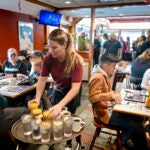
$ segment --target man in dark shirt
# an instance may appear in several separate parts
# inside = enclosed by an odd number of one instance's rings
[[[142,54],[146,49],[150,48],[150,30],[148,30],[147,33],[147,41],[144,42],[141,46],[141,48],[139,54]]]
[[[104,43],[103,47],[101,51],[100,57],[104,54],[110,54],[108,53],[114,54],[117,58],[118,56],[119,60],[122,60],[122,50],[121,43],[117,40],[116,39],[116,35],[113,33],[110,34],[110,39]]]

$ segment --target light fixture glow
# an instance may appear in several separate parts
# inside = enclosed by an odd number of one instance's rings
[[[119,14],[119,16],[124,16],[124,14]]]
[[[113,7],[114,10],[117,10],[119,8],[117,7]]]
[[[98,0],[98,2],[118,2],[120,0]]]
[[[70,4],[71,2],[70,1],[66,1],[65,4]]]

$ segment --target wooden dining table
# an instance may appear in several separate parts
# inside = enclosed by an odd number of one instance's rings
[[[147,107],[145,104],[147,97],[148,99],[147,95],[147,92],[144,93],[146,94],[142,94],[142,91],[138,91],[138,94],[139,92],[139,97],[138,99],[138,95],[136,95],[135,94],[137,91],[138,90],[133,90],[123,89],[122,88],[121,93],[123,100],[121,104],[115,104],[113,107],[113,111],[119,112],[127,114],[136,115],[134,116],[150,117],[150,107]],[[133,97],[132,99],[131,96],[128,100],[126,96],[127,92],[131,92],[132,93],[133,91],[133,95],[134,95],[137,97],[135,99],[134,96]]]
[[[26,85],[15,85],[13,86],[9,84],[8,85],[4,85],[0,87],[0,94],[7,97],[8,98],[14,99],[25,94],[26,94],[31,91],[35,89],[36,87],[36,83],[30,86]]]

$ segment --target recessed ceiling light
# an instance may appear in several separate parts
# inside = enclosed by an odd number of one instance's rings
[[[119,16],[124,16],[124,14],[119,14]]]
[[[72,2],[68,1],[65,1],[65,4],[70,4]]]
[[[116,10],[120,7],[113,7],[114,10]]]

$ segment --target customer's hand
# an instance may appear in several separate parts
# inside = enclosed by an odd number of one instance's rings
[[[120,93],[114,92],[112,95],[112,97],[118,105],[119,104],[122,102],[122,98]]]
[[[50,108],[49,110],[51,113],[50,117],[52,117],[49,119],[55,119],[60,113],[62,109],[63,108],[59,105],[61,104],[56,104],[56,105]]]
[[[19,73],[17,73],[17,79],[20,81],[22,81],[28,78],[27,76]]]

